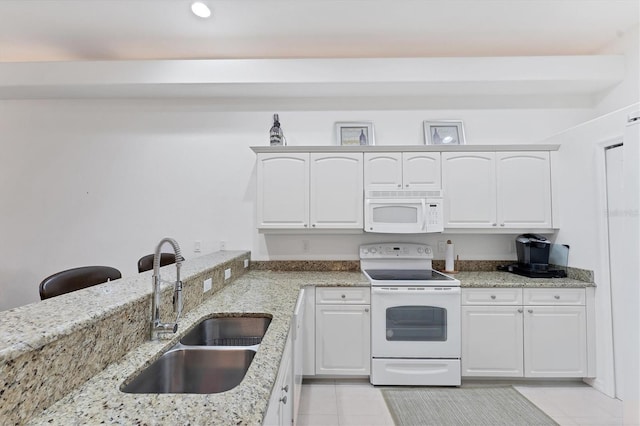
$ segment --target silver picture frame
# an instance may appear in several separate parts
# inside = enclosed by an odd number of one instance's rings
[[[426,120],[423,125],[424,127],[424,139],[426,145],[465,145],[465,136],[463,122],[459,120],[450,120],[430,121]]]
[[[370,146],[375,144],[374,131],[372,122],[336,122],[335,125],[336,141],[338,145],[345,146]]]

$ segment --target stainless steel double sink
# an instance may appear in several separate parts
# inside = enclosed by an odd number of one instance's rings
[[[264,315],[225,317],[215,317],[202,320],[175,345],[121,388],[124,393],[150,394],[168,393],[186,393],[203,394],[224,392],[238,386],[243,379],[254,357],[271,321],[271,317]]]

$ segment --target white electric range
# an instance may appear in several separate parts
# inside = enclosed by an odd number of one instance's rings
[[[371,283],[371,352],[372,356],[371,373],[371,383],[375,385],[416,385],[433,386],[442,385],[455,386],[461,384],[460,355],[461,348],[460,281],[432,269],[433,251],[429,245],[415,243],[379,243],[360,246],[360,268]]]

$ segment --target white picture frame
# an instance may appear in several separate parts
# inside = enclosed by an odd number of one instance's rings
[[[459,120],[452,120],[430,121],[426,120],[423,124],[424,128],[424,139],[426,145],[465,145],[465,138],[463,122]]]
[[[336,141],[338,145],[345,146],[370,146],[375,144],[374,131],[372,122],[336,122],[335,125]]]

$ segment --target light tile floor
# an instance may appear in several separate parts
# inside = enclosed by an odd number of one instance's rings
[[[314,380],[304,382],[297,426],[394,426],[393,421],[379,388],[374,387],[364,380]],[[622,425],[622,402],[608,397],[586,384],[573,383],[558,385],[518,385],[514,387],[562,426],[590,425],[609,426]]]

